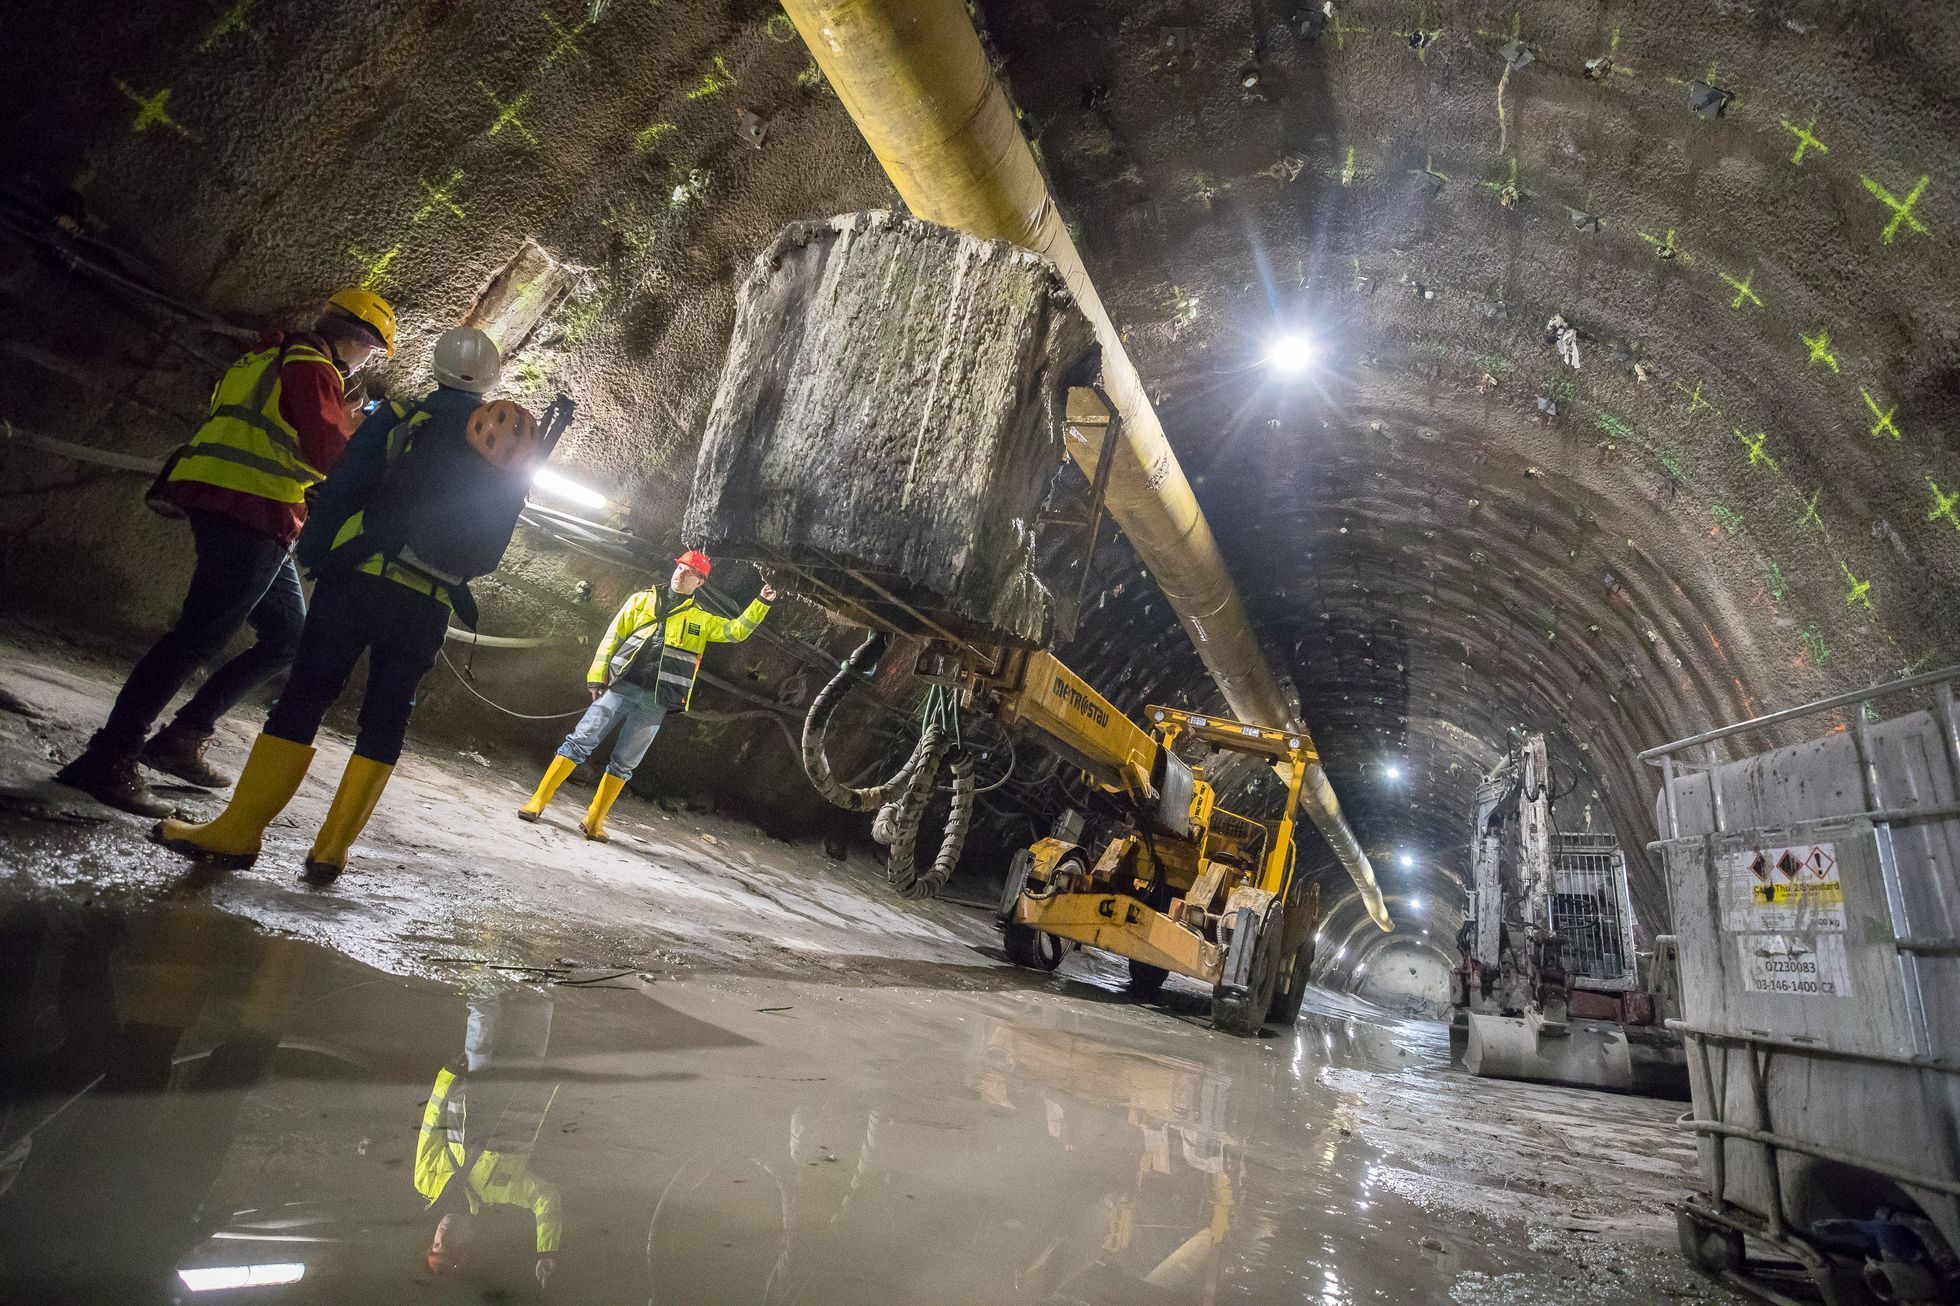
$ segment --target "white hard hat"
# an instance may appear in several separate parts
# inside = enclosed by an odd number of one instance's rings
[[[436,380],[443,385],[480,394],[486,392],[496,381],[502,362],[499,350],[489,336],[477,328],[464,326],[451,328],[440,336],[435,346],[432,368]]]

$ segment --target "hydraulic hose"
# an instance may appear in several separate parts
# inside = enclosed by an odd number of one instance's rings
[[[918,781],[896,807],[888,805],[887,831],[892,835],[888,877],[903,897],[914,899],[935,897],[950,877],[962,851],[971,824],[976,786],[974,758],[964,750],[955,750],[950,765],[952,776],[951,798],[939,848],[930,867],[922,874],[916,868],[916,842],[932,787],[930,781]]]
[[[917,836],[935,787],[939,770],[947,750],[944,735],[929,729],[925,734],[934,743],[929,753],[902,793],[885,804],[874,821],[872,835],[874,840],[889,845],[888,878],[903,896],[918,897],[915,849]]]
[[[867,788],[854,788],[836,779],[824,752],[824,739],[829,721],[854,686],[871,677],[889,639],[884,632],[873,632],[854,650],[814,698],[805,717],[801,741],[802,763],[810,782],[826,800],[848,811],[861,812],[877,808],[908,785],[927,755],[929,731],[924,733],[904,765],[885,781]]]

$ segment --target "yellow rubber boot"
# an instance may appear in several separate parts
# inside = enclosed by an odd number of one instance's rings
[[[623,788],[626,780],[608,772],[602,776],[594,798],[581,824],[585,837],[589,840],[604,842],[609,840],[604,824],[607,815]]]
[[[308,883],[323,885],[332,883],[346,867],[351,846],[367,824],[392,774],[394,767],[354,753],[350,758],[339,786],[304,866],[302,876]]]
[[[519,819],[534,823],[539,821],[545,808],[552,799],[556,791],[573,772],[576,764],[563,756],[555,755],[529,802],[518,810]]]
[[[315,755],[315,748],[263,733],[257,736],[225,810],[212,820],[198,825],[166,818],[153,827],[152,838],[168,847],[190,855],[240,867],[251,866],[261,849],[264,830],[293,798]]]

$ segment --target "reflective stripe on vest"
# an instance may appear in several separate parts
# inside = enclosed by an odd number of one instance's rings
[[[301,504],[306,489],[325,476],[305,461],[296,429],[280,414],[281,368],[286,361],[334,365],[327,355],[301,343],[247,355],[232,366],[214,389],[210,415],[194,436],[172,471],[171,480],[207,483],[284,503]]]
[[[448,587],[463,582],[417,566],[412,554],[404,549],[404,556],[392,562],[377,551],[361,563],[357,570],[393,581],[453,608],[454,602]],[[400,421],[389,433],[386,460],[390,468],[406,449],[416,427],[433,417],[428,411],[418,408],[411,410],[391,401],[391,406]],[[350,515],[337,531],[331,547],[337,549],[360,535],[364,528],[365,508]]]

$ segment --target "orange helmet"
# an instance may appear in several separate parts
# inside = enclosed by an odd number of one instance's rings
[[[705,579],[711,574],[712,562],[703,551],[690,549],[684,552],[676,559],[676,564],[696,571]]]
[[[520,405],[508,399],[498,399],[478,406],[468,419],[466,430],[468,442],[481,456],[502,470],[520,471],[535,459],[541,444],[540,428],[536,417]]]

